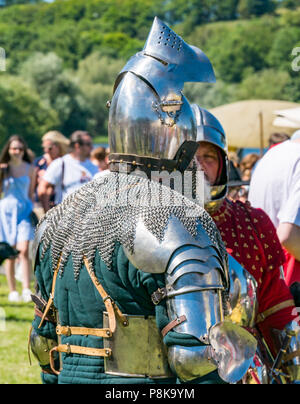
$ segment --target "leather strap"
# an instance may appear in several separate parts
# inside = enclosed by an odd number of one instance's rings
[[[55,365],[53,356],[54,352],[70,354],[77,354],[91,356],[103,357],[107,357],[111,356],[112,352],[110,348],[102,349],[92,348],[77,346],[66,344],[64,345],[59,345],[53,348],[50,352],[50,365],[51,369],[54,374],[59,375],[60,373],[59,371],[55,370]]]
[[[165,288],[159,288],[151,295],[151,299],[154,305],[158,305],[165,297],[166,299],[167,293],[167,289]]]
[[[161,333],[164,338],[166,334],[174,328],[185,321],[186,321],[186,317],[187,316],[183,315],[178,318],[172,321],[165,327],[163,329],[161,332]]]
[[[84,264],[92,281],[102,298],[108,314],[109,320],[109,328],[100,329],[80,327],[71,327],[58,325],[56,329],[57,336],[63,335],[67,336],[74,335],[90,335],[105,338],[110,338],[116,329],[116,320],[115,313],[117,314],[124,326],[128,326],[128,319],[122,313],[111,297],[106,292],[100,283],[95,274],[91,269],[87,259],[83,257]],[[91,348],[66,344],[67,345],[61,345],[61,344],[50,351],[50,366],[54,374],[59,375],[60,372],[55,370],[54,358],[53,356],[54,352],[92,356],[106,357],[111,356],[112,352],[110,348],[102,349]],[[61,255],[54,272],[51,293],[41,320],[39,327],[40,328],[47,317],[47,315],[53,303],[56,283],[61,261]]]
[[[34,314],[38,317],[42,318],[43,316],[43,312],[41,311],[36,307],[35,306]],[[53,317],[47,316],[46,315],[45,320],[54,324],[56,324],[56,322]]]
[[[72,335],[90,335],[104,338],[108,338],[112,336],[112,334],[111,330],[107,328],[101,329],[93,328],[75,327],[63,326],[59,325],[56,327],[56,331],[57,335],[71,336]]]
[[[260,323],[264,321],[265,319],[269,317],[273,314],[285,308],[294,306],[295,304],[294,300],[290,299],[290,300],[285,301],[276,305],[257,315],[256,323]]]
[[[115,313],[117,314],[121,321],[124,327],[128,325],[128,320],[126,316],[124,316],[118,307],[113,300],[106,292],[95,275],[94,271],[91,270],[88,260],[84,257],[83,256],[83,260],[90,277],[95,286],[102,298],[108,313],[109,321],[109,328],[112,333],[114,333],[116,329],[116,322]]]
[[[42,324],[43,324],[50,309],[53,303],[54,299],[55,289],[57,277],[60,266],[61,260],[61,255],[54,271],[53,279],[52,284],[52,288],[51,293],[44,312],[40,323],[38,328],[41,328]]]

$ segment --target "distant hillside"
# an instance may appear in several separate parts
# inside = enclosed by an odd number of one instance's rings
[[[299,0],[285,0],[291,9],[275,9],[275,1],[211,0],[58,0],[53,3],[26,4],[0,8],[0,47],[4,48],[7,56],[6,71],[0,73],[0,147],[10,134],[18,132],[25,136],[34,150],[39,150],[38,140],[47,129],[57,128],[67,135],[77,128],[87,128],[94,136],[105,135],[107,131],[107,116],[106,101],[111,98],[114,79],[128,58],[142,48],[155,15],[163,19],[188,42],[201,48],[211,60],[219,80],[213,85],[186,85],[184,92],[189,99],[208,108],[243,99],[254,98],[280,99],[300,102],[300,72],[292,70],[292,63],[296,56],[292,51],[300,46],[300,10],[295,7]]]

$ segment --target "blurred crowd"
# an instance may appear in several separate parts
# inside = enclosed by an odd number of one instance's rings
[[[109,148],[94,145],[91,135],[85,131],[77,130],[68,138],[58,131],[49,131],[42,138],[43,155],[35,156],[21,136],[15,135],[8,140],[0,155],[0,240],[0,249],[9,288],[9,301],[16,302],[21,300],[25,302],[31,301],[30,281],[31,277],[30,244],[34,238],[34,230],[39,220],[47,211],[61,202],[71,193],[94,178],[104,175],[108,172]],[[290,172],[286,172],[286,177],[282,176],[284,170],[280,165],[280,156],[284,155],[283,167],[287,167],[286,160],[293,162],[289,157],[290,150],[280,151],[280,147],[290,146],[295,152],[296,167],[300,167],[300,154],[294,142],[300,142],[300,131],[296,131],[291,140],[285,133],[273,133],[269,139],[268,150],[261,154],[249,153],[241,158],[240,152],[229,152],[229,167],[228,200],[250,203],[255,207],[263,209],[270,217],[278,231],[279,238],[286,250],[287,260],[293,269],[288,280],[288,285],[298,289],[298,279],[295,273],[300,273],[299,254],[300,237],[299,233],[300,219],[298,212],[300,203],[300,175],[294,179],[295,184],[290,183]],[[280,203],[288,206],[293,218],[284,219],[294,224],[295,228],[282,230],[273,207],[280,210]],[[275,175],[275,166],[279,170],[283,183],[275,186],[275,192],[270,188]],[[280,201],[276,193],[282,193],[286,183],[294,196],[291,200],[286,190],[285,200]],[[22,281],[22,296],[17,292],[16,279]],[[269,164],[271,168],[267,171],[265,161],[271,155],[272,160]],[[300,287],[294,297],[300,296]],[[272,158],[277,150],[279,155]],[[290,170],[295,173],[294,165]],[[17,275],[15,267],[17,263]]]
[[[231,150],[228,154],[229,156],[229,192],[228,197],[234,201],[239,200],[243,202],[247,202],[249,191],[251,178],[254,171],[257,165],[263,154],[253,153],[247,153],[244,157],[240,158],[239,153]],[[268,150],[285,141],[290,139],[290,136],[284,133],[274,133],[269,137],[268,144]]]
[[[23,138],[18,135],[11,136],[3,148],[0,155],[0,240],[1,262],[5,259],[4,265],[9,289],[8,301],[15,302],[22,301],[31,302],[30,280],[31,276],[30,245],[34,238],[35,228],[40,218],[50,209],[61,202],[72,192],[97,176],[104,175],[108,168],[108,147],[94,146],[92,138],[88,132],[78,130],[73,133],[69,139],[57,131],[50,131],[42,137],[43,154],[37,157],[27,146]],[[22,296],[17,292],[16,279],[22,281]]]

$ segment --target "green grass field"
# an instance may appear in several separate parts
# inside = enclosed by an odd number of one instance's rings
[[[93,143],[96,144],[108,144],[108,137],[103,135],[102,136],[98,136],[93,138]]]
[[[9,292],[7,286],[5,275],[0,275],[0,384],[41,384],[39,365],[31,353],[32,367],[29,363],[27,345],[28,347],[28,337],[33,317],[34,307],[33,303],[10,303],[7,298]],[[17,290],[21,293],[20,283]]]

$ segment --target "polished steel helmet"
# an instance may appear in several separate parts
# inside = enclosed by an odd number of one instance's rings
[[[208,111],[195,104],[191,105],[196,120],[197,130],[197,137],[198,147],[201,147],[201,142],[207,142],[217,147],[220,157],[220,169],[218,177],[215,183],[211,187],[211,194],[210,201],[205,206],[207,210],[212,211],[218,208],[227,194],[228,190],[228,174],[229,170],[228,161],[228,146],[225,132],[222,126],[216,117]]]
[[[201,50],[189,45],[164,23],[156,17],[143,50],[132,57],[125,66],[116,79],[113,97],[110,104],[109,123],[110,168],[121,162],[128,163],[134,167],[138,167],[144,171],[161,169],[184,171],[190,163],[197,148],[196,141],[197,131],[195,117],[188,101],[182,93],[185,82],[215,82],[215,76],[210,62]]]

